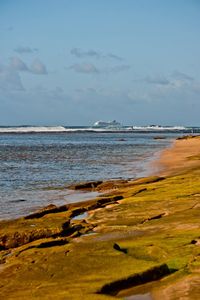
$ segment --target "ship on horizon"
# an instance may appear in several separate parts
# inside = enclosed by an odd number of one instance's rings
[[[115,120],[106,122],[106,121],[99,120],[101,121],[96,121],[93,125],[93,127],[104,128],[118,128],[122,127],[121,123],[120,123]]]

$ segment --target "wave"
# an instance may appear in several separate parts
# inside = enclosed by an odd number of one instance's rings
[[[67,131],[65,127],[61,126],[42,126],[43,127],[35,126],[21,126],[19,127],[1,127],[0,129],[0,133],[38,133],[59,132],[65,132]]]
[[[16,133],[60,133],[81,132],[114,132],[152,132],[167,131],[165,132],[174,131],[188,131],[192,129],[182,126],[163,126],[151,125],[149,126],[125,126],[118,128],[107,128],[103,127],[103,128],[98,127],[98,128],[82,126],[78,127],[73,126],[75,127],[53,126],[7,126],[9,127],[1,126],[0,129],[0,134]]]
[[[40,127],[34,126],[22,126],[18,127],[0,127],[0,133],[49,133],[76,132],[109,132],[116,131],[116,129],[101,128],[83,127],[72,127],[54,126],[56,127],[44,126]]]
[[[133,126],[132,129],[134,130],[138,130],[142,131],[140,130],[151,131],[160,131],[158,130],[165,131],[163,130],[168,131],[170,130],[171,131],[176,130],[174,131],[181,130],[186,130],[187,128],[183,126],[161,126],[155,125],[151,126],[151,125],[149,126]]]

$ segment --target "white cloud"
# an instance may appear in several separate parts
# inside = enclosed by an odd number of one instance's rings
[[[29,69],[31,73],[42,75],[48,74],[47,73],[46,67],[39,59],[35,59],[37,60],[34,60]]]
[[[101,56],[102,55],[98,52],[94,50],[90,50],[84,51],[79,48],[74,48],[72,49],[71,49],[70,53],[75,56],[79,58],[92,57],[96,58],[100,58]]]
[[[189,75],[186,74],[178,71],[174,71],[173,73],[167,76],[161,75],[150,76],[146,76],[145,78],[134,80],[134,82],[135,82],[157,86],[157,88],[170,89],[174,88],[178,88],[186,85],[190,85],[194,82],[194,78]]]
[[[200,88],[200,83],[191,76],[187,74],[176,71],[171,74],[167,76],[149,76],[144,79],[136,81],[135,82],[134,90],[136,91],[135,97],[142,99],[146,98],[146,100],[152,103],[156,101],[162,102],[167,101],[174,99],[182,99],[184,103],[191,101],[191,99],[196,98],[199,92]]]
[[[75,64],[70,66],[69,68],[74,70],[75,72],[89,74],[99,73],[99,71],[93,64],[89,63],[83,63],[81,64]]]
[[[102,69],[98,68],[93,64],[89,63],[83,63],[79,64],[75,64],[70,66],[69,68],[74,70],[75,72],[89,74],[102,74],[117,73],[121,72],[126,71],[129,69],[130,69],[130,65],[118,65],[113,67],[109,67],[103,68]]]
[[[118,65],[107,69],[107,72],[114,73],[116,73],[126,71],[130,69],[132,67],[129,65]]]
[[[20,58],[16,57],[11,57],[10,60],[10,66],[13,70],[20,71],[28,71],[28,67],[27,66]]]
[[[35,60],[29,68],[20,58],[16,57],[11,57],[10,60],[10,64],[8,65],[0,65],[0,90],[3,91],[7,92],[18,91],[24,91],[25,89],[22,83],[20,75],[20,72],[24,72],[36,74],[47,74],[47,71],[45,66],[41,61],[37,60]]]
[[[186,74],[178,71],[174,71],[171,75],[172,78],[179,80],[189,81],[193,81],[195,79],[189,75]]]
[[[91,87],[86,87],[84,88],[76,88],[75,91],[76,93],[83,94],[89,94],[87,93],[92,94],[90,93],[95,94],[99,93],[99,90],[95,88]]]
[[[10,59],[10,63],[9,67],[13,70],[18,71],[25,71],[31,73],[40,75],[44,75],[47,74],[47,70],[45,65],[38,59],[35,59],[30,66],[29,68],[26,63],[19,58],[17,57],[11,57]]]
[[[111,53],[110,53],[106,55],[106,57],[114,59],[119,61],[123,61],[124,59],[121,57]]]
[[[20,54],[24,54],[33,53],[39,50],[35,48],[31,48],[27,46],[18,46],[18,47],[14,49],[14,51]]]
[[[162,85],[166,85],[170,84],[170,82],[166,77],[162,76],[158,75],[160,76],[153,76],[155,77],[149,76],[147,76],[144,80],[146,83],[151,84]]]
[[[14,90],[15,91],[23,91],[24,89],[20,76],[18,72],[8,67],[5,67],[1,66],[0,69],[0,90],[3,91],[9,91],[9,92]]]
[[[112,53],[104,54],[98,51],[90,49],[91,50],[83,50],[79,48],[75,48],[71,49],[70,53],[78,58],[88,58],[86,57],[98,59],[103,58],[108,58],[120,61],[124,60],[123,59],[123,58]]]

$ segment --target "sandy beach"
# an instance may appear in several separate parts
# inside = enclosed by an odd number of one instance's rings
[[[1,299],[119,299],[161,299],[165,300],[186,299],[198,299],[200,292],[200,223],[199,219],[200,207],[200,136],[176,140],[170,148],[163,151],[155,165],[155,169],[159,169],[159,174],[145,178],[138,179],[133,181],[123,180],[93,183],[82,185],[82,189],[102,192],[100,197],[84,202],[59,206],[51,205],[23,218],[0,222],[0,277],[1,281],[0,295]]]
[[[186,171],[193,168],[199,168],[200,166],[200,137],[196,136],[197,137],[193,136],[193,137],[179,139],[174,141],[171,147],[163,151],[162,152],[159,158],[155,163],[154,161],[154,166],[158,168],[159,170],[160,175],[166,176],[169,175],[174,175],[184,171]]]

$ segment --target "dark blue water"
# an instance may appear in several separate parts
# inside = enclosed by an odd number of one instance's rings
[[[118,178],[135,178],[147,175],[153,170],[149,170],[149,161],[162,149],[169,145],[172,140],[182,133],[161,133],[166,138],[158,141],[153,138],[158,134],[152,133],[122,133],[116,132],[108,133],[80,132],[70,132],[68,133],[47,133],[25,134],[0,134],[0,218],[10,218],[26,214],[39,207],[52,203],[58,204],[65,203],[72,201],[78,201],[81,197],[66,189],[58,188],[76,182],[102,179],[102,180]]]

